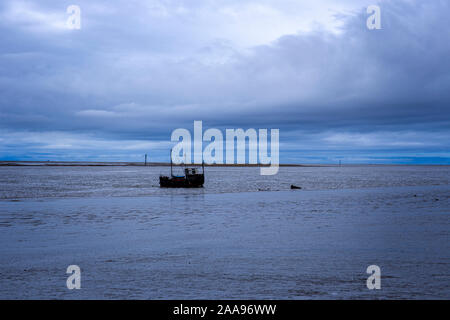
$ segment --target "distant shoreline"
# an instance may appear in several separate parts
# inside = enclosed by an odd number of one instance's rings
[[[141,167],[145,166],[143,162],[109,162],[87,161],[0,161],[0,166],[45,166],[64,167],[68,166],[95,167],[115,167],[119,166],[124,167],[133,166],[137,166]],[[446,164],[341,164],[343,165],[335,164],[279,164],[280,167],[317,167],[362,166],[450,166]],[[257,164],[205,164],[205,167],[264,167],[269,165]],[[165,166],[170,166],[170,163],[162,162],[148,162],[146,166],[156,167]],[[201,166],[201,164],[190,164],[187,166]],[[173,165],[176,166],[184,166],[183,164],[179,165]]]
[[[87,161],[0,161],[0,166],[84,166],[88,167],[93,166],[125,166],[154,166],[170,166],[170,163],[162,162],[148,162],[146,165],[142,162],[109,162]],[[264,167],[270,165],[256,164],[205,164],[204,167]],[[331,165],[321,165],[309,164],[305,165],[301,164],[280,164],[279,167],[304,167],[327,166]],[[200,166],[203,164],[188,164],[188,166]],[[173,163],[173,166],[184,166],[184,164],[178,165]]]

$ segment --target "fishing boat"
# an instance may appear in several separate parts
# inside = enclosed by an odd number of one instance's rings
[[[159,179],[160,181],[160,187],[165,188],[199,188],[203,187],[204,181],[204,164],[202,161],[202,173],[198,173],[197,168],[190,168],[184,167],[184,176],[178,176],[173,174],[172,153],[171,149],[171,172],[170,177],[168,176],[161,175]]]

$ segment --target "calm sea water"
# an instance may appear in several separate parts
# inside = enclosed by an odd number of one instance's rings
[[[258,168],[207,168],[205,188],[192,190],[161,189],[157,186],[159,173],[167,173],[168,167],[0,167],[0,299],[28,298],[39,299],[131,299],[311,299],[450,298],[450,167],[408,166],[309,167],[281,168],[277,176],[260,176]],[[66,285],[66,268],[74,263],[82,269],[81,290],[67,290]],[[381,269],[381,290],[368,290],[366,286],[366,267],[377,264]],[[291,184],[300,185],[303,190],[288,190]]]

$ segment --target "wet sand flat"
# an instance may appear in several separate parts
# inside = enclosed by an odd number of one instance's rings
[[[47,198],[0,201],[0,275],[0,298],[51,299],[128,299],[275,299],[426,298],[450,299],[450,259],[449,234],[450,193],[447,185],[439,186],[414,186],[328,190],[182,194],[123,197]],[[375,264],[382,270],[382,290],[371,291],[366,288],[366,267]],[[73,264],[79,265],[82,271],[81,290],[66,289],[66,267]]]

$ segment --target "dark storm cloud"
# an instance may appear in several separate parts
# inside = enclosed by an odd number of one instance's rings
[[[205,127],[281,128],[281,156],[290,161],[303,160],[300,149],[315,152],[320,159],[330,159],[322,153],[342,151],[346,155],[362,151],[367,159],[393,152],[409,156],[430,156],[449,159],[450,125],[450,29],[447,15],[450,10],[449,1],[381,1],[382,30],[367,30],[366,25],[367,13],[360,7],[357,14],[340,14],[340,32],[318,27],[312,31],[282,36],[271,43],[245,48],[236,45],[232,39],[212,38],[207,41],[198,34],[208,33],[208,28],[192,22],[205,8],[181,1],[178,6],[160,6],[158,1],[151,1],[151,7],[133,2],[82,2],[82,30],[65,30],[65,4],[46,1],[39,5],[27,2],[4,2],[1,7],[0,32],[3,38],[0,53],[0,127],[3,133],[4,158],[17,156],[17,148],[30,149],[29,136],[39,137],[30,145],[45,148],[50,146],[49,135],[59,136],[64,153],[76,153],[77,145],[86,146],[81,157],[86,157],[95,147],[86,145],[85,141],[92,139],[108,153],[113,147],[112,142],[128,141],[140,152],[139,141],[162,141],[157,146],[163,150],[172,130],[179,127],[192,128],[192,120],[203,120]],[[46,149],[56,153],[58,144]]]

